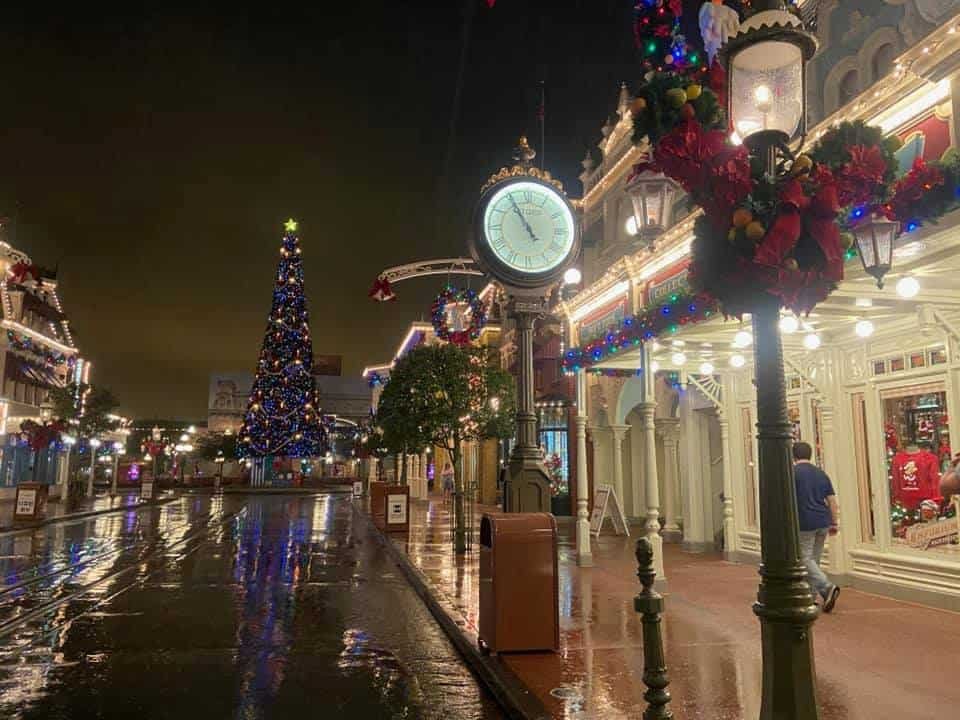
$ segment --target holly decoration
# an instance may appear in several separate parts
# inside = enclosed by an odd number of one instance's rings
[[[487,317],[485,305],[476,292],[470,289],[456,289],[448,285],[440,293],[434,301],[431,309],[432,321],[437,337],[445,341],[458,345],[465,345],[479,338],[480,333],[486,323]],[[450,322],[450,305],[459,306],[458,310],[468,321],[465,327],[451,327]]]
[[[39,451],[45,449],[55,442],[59,440],[61,433],[66,429],[66,425],[61,421],[38,423],[32,420],[27,420],[21,423],[21,431],[26,437],[27,442],[30,448],[34,451]]]

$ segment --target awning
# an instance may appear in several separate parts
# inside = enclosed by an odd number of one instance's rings
[[[11,379],[18,382],[23,382],[51,389],[64,386],[66,382],[58,376],[53,368],[33,363],[8,351],[6,358],[4,374],[6,379]]]

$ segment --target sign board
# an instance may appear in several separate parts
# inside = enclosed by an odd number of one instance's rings
[[[37,490],[33,489],[18,488],[16,499],[15,515],[20,516],[28,516],[33,517],[36,511],[37,499]]]
[[[354,481],[353,486],[353,497],[361,497],[363,493],[363,485],[362,481]]]
[[[949,544],[955,538],[960,536],[960,497],[953,497],[953,503],[958,513],[952,518],[932,521],[913,525],[907,528],[906,537],[907,543],[912,547],[924,549],[940,545]]]
[[[387,494],[387,516],[386,521],[387,525],[405,525],[407,521],[408,494]]]
[[[599,536],[605,518],[609,517],[614,527],[616,534],[630,536],[627,521],[613,487],[605,484],[595,486],[593,509],[590,520],[591,533],[595,536]]]
[[[142,500],[149,500],[153,499],[154,484],[152,480],[148,481],[146,480],[141,483],[141,491],[140,496]]]

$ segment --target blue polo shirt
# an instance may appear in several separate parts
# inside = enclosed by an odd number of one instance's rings
[[[826,498],[836,493],[828,476],[816,466],[808,462],[801,462],[794,465],[794,472],[796,488],[799,525],[800,531],[812,531],[830,527],[832,523],[832,516],[829,508],[826,503]]]

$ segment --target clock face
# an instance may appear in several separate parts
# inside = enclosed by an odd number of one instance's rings
[[[541,183],[520,180],[506,183],[494,191],[485,207],[482,221],[483,237],[493,255],[511,269],[527,275],[547,273],[566,261],[574,246],[576,232],[575,221],[569,205],[557,191]]]

